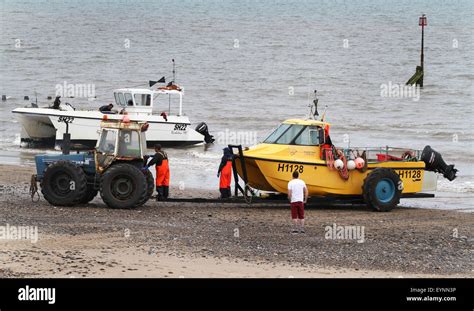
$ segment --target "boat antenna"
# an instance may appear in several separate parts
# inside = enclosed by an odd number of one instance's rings
[[[173,81],[171,82],[176,83],[176,74],[175,61],[176,60],[172,59],[173,69],[172,74],[173,72]]]
[[[35,89],[35,99],[36,107],[38,104],[37,97],[37,93]]]
[[[317,97],[317,90],[314,90],[314,100],[309,104],[310,112],[309,118],[315,120],[319,115],[318,111],[318,107],[317,107],[319,99]],[[308,101],[309,99],[309,91],[308,93]]]
[[[318,107],[317,107],[319,100],[317,96],[317,90],[314,90],[314,98],[313,102],[314,106],[313,119],[317,117],[318,115],[319,117]]]

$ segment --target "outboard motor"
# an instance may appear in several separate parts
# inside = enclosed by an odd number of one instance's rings
[[[426,166],[425,170],[432,171],[438,173],[442,173],[444,177],[451,181],[452,181],[456,178],[456,174],[458,170],[454,168],[454,165],[447,165],[444,161],[440,153],[434,150],[428,145],[423,149],[421,156],[421,160],[425,162]]]
[[[215,140],[213,136],[209,134],[208,127],[206,123],[204,122],[202,122],[198,124],[195,129],[198,133],[202,134],[204,137],[205,142],[209,144],[209,143],[213,143]]]

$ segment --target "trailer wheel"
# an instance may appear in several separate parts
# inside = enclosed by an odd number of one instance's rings
[[[363,195],[364,201],[368,206],[376,211],[383,212],[389,212],[399,204],[402,190],[400,186],[401,182],[399,175],[393,170],[388,168],[376,168],[365,178],[363,186]]]
[[[80,204],[86,204],[93,200],[97,195],[98,194],[98,190],[93,187],[93,186],[88,184],[86,192],[83,198],[81,199]]]
[[[87,190],[87,181],[86,176],[82,168],[71,162],[62,160],[50,164],[45,170],[43,179],[41,182],[41,190],[44,197],[50,204],[58,206],[72,206],[80,203]]]
[[[100,193],[103,200],[109,207],[119,209],[130,208],[134,208],[142,204],[145,200],[148,191],[146,178],[140,169],[133,165],[125,163],[111,165],[102,175],[100,185]]]
[[[144,204],[150,199],[153,194],[155,187],[155,182],[152,174],[150,170],[147,169],[144,173],[147,183],[147,192],[143,202],[138,205],[142,205]]]

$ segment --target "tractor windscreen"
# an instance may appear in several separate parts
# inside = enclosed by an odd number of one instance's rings
[[[103,129],[99,144],[97,148],[97,151],[105,154],[114,154],[115,150],[116,140],[117,130],[105,129]]]

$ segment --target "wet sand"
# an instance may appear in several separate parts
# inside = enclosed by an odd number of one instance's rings
[[[114,210],[106,208],[98,195],[91,204],[74,207],[53,207],[42,198],[38,203],[32,203],[28,193],[30,175],[35,172],[31,166],[0,165],[0,226],[37,226],[39,234],[37,244],[24,240],[0,240],[0,277],[237,277],[470,277],[474,276],[473,253],[474,214],[450,211],[411,208],[403,206],[388,213],[376,213],[362,206],[342,207],[324,206],[306,209],[306,234],[290,234],[289,209],[285,206],[249,206],[238,203],[185,203],[149,201],[146,205],[134,210]],[[361,244],[356,239],[326,239],[326,226],[348,225],[364,227],[364,240]],[[173,197],[217,197],[219,193],[195,189],[171,189]]]

